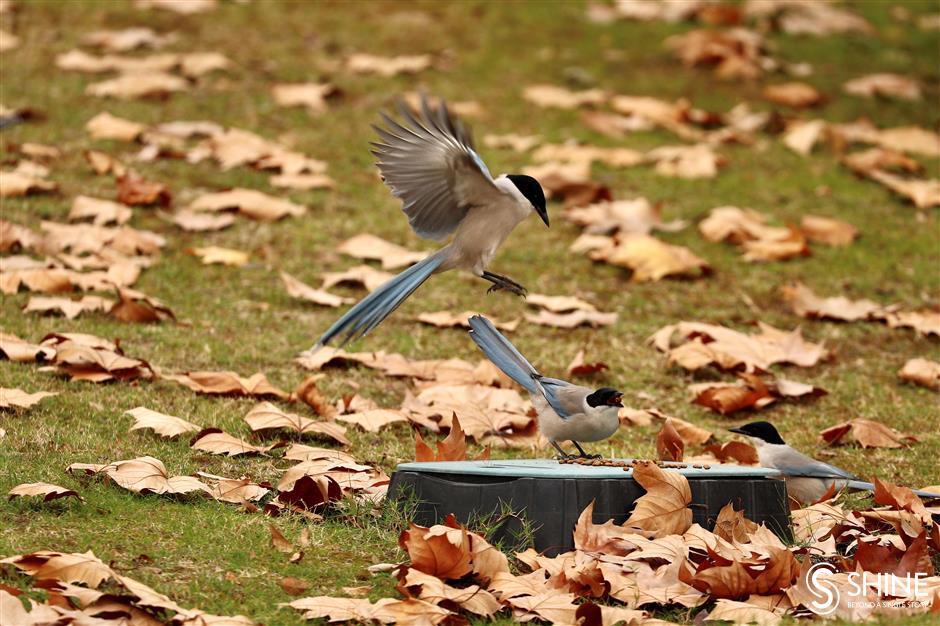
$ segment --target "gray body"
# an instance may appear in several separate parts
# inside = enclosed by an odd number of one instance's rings
[[[591,442],[603,440],[614,434],[619,427],[618,406],[590,406],[587,399],[595,390],[557,379],[542,376],[494,326],[485,317],[475,316],[470,318],[471,336],[487,357],[508,376],[528,391],[537,412],[540,432],[558,449],[557,443],[562,441]]]
[[[370,332],[433,274],[453,270],[465,270],[481,277],[500,246],[516,225],[536,209],[505,174],[494,179],[473,148],[470,134],[456,118],[452,117],[443,103],[432,111],[426,100],[422,98],[422,113],[417,116],[402,105],[400,112],[406,123],[400,124],[385,115],[386,128],[374,127],[382,140],[373,144],[378,166],[385,182],[395,196],[403,201],[402,208],[415,232],[421,237],[440,241],[453,234],[451,243],[391,279],[354,306],[320,337],[315,349],[340,336],[339,346]]]

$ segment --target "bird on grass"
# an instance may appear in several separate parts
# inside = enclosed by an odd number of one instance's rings
[[[382,178],[394,196],[402,200],[402,208],[413,230],[421,237],[440,241],[453,234],[450,243],[388,281],[351,308],[318,339],[315,349],[338,339],[341,346],[370,332],[398,307],[433,274],[456,269],[468,271],[492,283],[488,293],[501,289],[524,297],[527,289],[508,277],[487,271],[487,267],[500,246],[516,225],[535,212],[548,227],[549,223],[544,192],[538,181],[527,175],[511,174],[493,177],[475,150],[470,133],[448,109],[443,100],[434,108],[423,95],[419,113],[414,113],[403,103],[399,103],[402,124],[383,113],[386,128],[374,126],[381,140],[372,144]]]
[[[622,406],[622,393],[615,389],[607,387],[596,389],[576,385],[566,381],[542,376],[494,326],[487,318],[475,314],[469,320],[471,337],[491,362],[529,392],[538,415],[539,430],[558,452],[560,458],[573,458],[559,446],[559,441],[571,441],[578,451],[581,458],[598,458],[600,455],[588,455],[578,442],[591,442],[604,440],[614,434],[619,426],[618,412]]]
[[[846,489],[874,491],[875,486],[840,468],[814,459],[794,449],[784,441],[775,427],[770,422],[758,421],[728,430],[747,436],[756,448],[761,467],[779,470],[784,477],[789,497],[805,505],[818,501],[826,495],[831,489],[836,492]],[[921,497],[940,497],[940,495],[915,489],[914,493]]]

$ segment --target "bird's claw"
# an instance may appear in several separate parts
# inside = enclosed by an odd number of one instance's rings
[[[498,291],[507,291],[524,298],[527,296],[527,289],[514,281],[507,280],[504,282],[495,283],[490,287],[488,288],[487,293],[488,294]]]
[[[577,456],[577,458],[593,460],[602,458],[602,454],[581,454]]]

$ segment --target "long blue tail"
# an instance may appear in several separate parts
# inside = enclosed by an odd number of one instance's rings
[[[861,481],[852,480],[847,482],[847,486],[852,489],[874,491],[876,486],[874,484]],[[940,494],[921,490],[912,490],[917,497],[926,498],[940,498]]]
[[[470,335],[473,340],[487,357],[491,361],[508,376],[532,394],[541,394],[537,380],[540,376],[538,372],[519,352],[493,325],[487,318],[475,314],[468,320],[471,327]]]
[[[320,337],[314,349],[327,345],[340,334],[344,335],[338,345],[342,346],[350,341],[363,337],[377,326],[406,300],[440,266],[445,256],[439,251],[405,270],[379,287],[351,308]]]

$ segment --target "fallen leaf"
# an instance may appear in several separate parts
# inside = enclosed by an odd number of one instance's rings
[[[710,273],[710,265],[685,247],[668,244],[648,235],[628,235],[605,247],[591,251],[588,256],[593,260],[606,262],[613,265],[629,268],[634,272],[631,279],[635,282],[657,281],[667,276],[698,277]]]
[[[194,256],[199,257],[203,264],[220,264],[239,267],[247,264],[249,260],[249,254],[239,250],[214,246],[187,249],[186,251]]]
[[[416,318],[419,322],[440,328],[470,328],[468,319],[478,313],[474,311],[465,311],[458,313],[453,313],[449,311],[439,311],[437,312],[427,312],[419,314]],[[490,318],[496,328],[505,332],[514,332],[518,327],[520,320],[518,319],[508,322],[504,322]]]
[[[600,362],[586,363],[584,359],[584,350],[579,350],[572,362],[568,365],[567,370],[569,376],[589,376],[601,371],[609,369],[609,367],[606,363]]]
[[[169,476],[163,463],[157,459],[149,456],[145,456],[134,459],[114,462],[107,465],[101,471],[109,478],[120,486],[135,493],[174,494],[185,494],[197,491],[209,492],[209,487],[194,477],[188,476]]]
[[[608,97],[605,91],[598,89],[574,92],[562,87],[551,85],[531,85],[524,88],[522,97],[540,107],[552,107],[566,109],[573,109],[584,106],[595,106],[604,104]]]
[[[830,445],[840,445],[847,436],[849,441],[854,441],[864,448],[873,448],[877,447],[894,448],[905,447],[917,441],[916,437],[901,433],[879,422],[861,418],[856,418],[826,429],[820,432],[820,439]]]
[[[266,377],[263,373],[256,373],[247,378],[243,378],[234,372],[228,371],[215,372],[211,371],[196,371],[175,375],[163,375],[166,379],[175,381],[197,392],[212,395],[252,396],[258,397],[271,396],[284,400],[289,399],[289,394],[270,384]]]
[[[92,139],[112,140],[128,142],[135,141],[147,130],[145,125],[112,115],[106,111],[98,114],[87,122],[85,126]]]
[[[292,297],[310,302],[322,306],[337,307],[354,302],[355,299],[333,294],[323,289],[316,289],[304,283],[285,272],[280,272],[280,277],[288,294]]]
[[[664,45],[675,53],[687,68],[702,65],[715,66],[715,75],[721,78],[756,78],[761,75],[764,66],[774,64],[766,53],[763,35],[740,27],[726,30],[698,29],[669,37],[665,40]]]
[[[337,411],[318,389],[316,383],[323,375],[311,375],[304,379],[294,391],[293,396],[300,400],[309,406],[319,415],[329,420],[333,420],[335,418]]]
[[[705,446],[706,451],[714,455],[719,462],[724,463],[730,459],[736,462],[747,465],[758,465],[759,461],[756,449],[749,444],[741,441],[730,441],[723,444],[711,444]]]
[[[135,423],[131,426],[130,431],[141,429],[151,429],[161,437],[172,438],[187,432],[197,432],[202,429],[196,425],[177,417],[157,412],[141,406],[124,412],[124,414],[129,415],[135,419]]]
[[[686,179],[711,178],[716,176],[719,169],[726,161],[723,157],[715,152],[712,147],[707,144],[697,144],[690,146],[661,146],[650,151],[645,155],[648,161],[655,163],[655,172],[661,175]]]
[[[161,9],[184,15],[189,15],[211,11],[217,8],[218,4],[218,0],[134,0],[134,7],[138,9]]]
[[[595,160],[611,167],[632,167],[644,162],[645,156],[638,151],[626,148],[610,148],[567,143],[563,144],[545,144],[538,148],[532,155],[533,160],[540,163],[551,162],[582,162],[592,164]]]
[[[436,605],[453,603],[468,612],[485,617],[489,617],[502,609],[502,605],[493,594],[477,585],[458,588],[448,585],[438,578],[424,573],[415,568],[405,567],[398,571],[399,583],[397,588],[409,597],[416,597]]]
[[[325,596],[298,599],[288,605],[303,612],[303,616],[308,619],[328,618],[330,622],[351,621],[364,623],[369,622],[436,625],[455,615],[446,609],[418,599],[397,600],[390,598],[379,599],[374,604],[367,599],[353,598],[337,598]]]
[[[353,73],[366,74],[378,74],[386,77],[404,73],[409,74],[417,73],[432,67],[432,56],[425,54],[419,55],[387,57],[361,53],[357,53],[348,57],[346,61],[346,68]]]
[[[43,496],[43,502],[45,502],[65,497],[74,497],[83,502],[83,499],[76,491],[45,482],[37,482],[17,485],[8,492],[9,500],[19,497],[26,497]]]
[[[190,448],[216,454],[230,456],[235,456],[243,454],[262,454],[268,451],[271,446],[256,446],[235,437],[217,428],[205,428],[195,435],[190,445]]]
[[[132,216],[132,210],[123,204],[80,195],[75,198],[68,216],[69,221],[78,221],[90,219],[95,225],[122,224],[128,221]]]
[[[921,100],[921,89],[917,80],[903,75],[888,73],[873,73],[846,82],[843,86],[845,92],[857,96],[895,98],[906,100]]]
[[[269,180],[270,184],[275,187],[304,190],[321,189],[331,189],[335,187],[336,183],[332,178],[324,174],[281,174],[272,176]]]
[[[907,361],[898,373],[900,379],[934,390],[940,390],[940,363],[921,358],[915,358]]]
[[[622,200],[602,202],[581,207],[575,207],[565,211],[564,216],[568,220],[585,228],[586,233],[602,235],[612,235],[617,233],[646,235],[655,230],[674,232],[684,228],[686,224],[683,220],[675,220],[668,223],[662,222],[660,207],[651,203],[645,198],[640,197],[630,200]],[[531,294],[527,297],[527,303],[532,298]]]
[[[586,126],[608,137],[616,139],[622,139],[631,132],[651,130],[655,126],[654,122],[640,115],[623,115],[601,111],[586,110],[581,112],[580,119]]]
[[[890,328],[912,328],[919,334],[925,336],[935,336],[940,337],[940,311],[931,310],[913,311],[904,311],[890,310],[885,313],[885,320]]]
[[[549,296],[541,294],[533,293],[527,295],[525,302],[526,304],[547,310],[551,312],[558,313],[577,311],[582,311],[593,312],[597,311],[596,307],[590,303],[582,299],[571,296]]]
[[[63,297],[48,297],[34,296],[30,298],[23,310],[26,313],[32,312],[45,314],[59,312],[68,319],[73,319],[86,312],[108,312],[115,303],[111,300],[95,296],[87,295],[77,300]]]
[[[446,438],[437,443],[437,453],[433,452],[426,444],[418,431],[415,431],[416,461],[422,462],[463,461],[468,459],[466,441],[466,437],[458,418],[454,415],[451,422],[450,431]],[[483,460],[489,458],[489,448],[487,448],[474,460]]]
[[[411,523],[408,529],[401,532],[399,539],[399,546],[408,553],[411,560],[411,567],[417,570],[444,580],[457,580],[472,571],[471,559],[470,538],[466,529],[456,523],[452,515],[449,515],[443,523],[427,528]]]
[[[822,120],[811,120],[807,121],[795,121],[787,126],[786,130],[782,137],[783,143],[790,149],[805,156],[811,153],[815,145],[822,135],[826,128],[826,122]]]
[[[284,592],[290,595],[301,595],[309,589],[311,585],[305,581],[294,577],[287,576],[282,578],[279,583]]]
[[[58,393],[42,391],[31,393],[26,392],[20,389],[0,387],[0,408],[8,409],[13,408],[19,408],[28,409],[40,402],[44,398],[58,395]]]
[[[800,227],[805,236],[812,241],[822,243],[836,247],[846,246],[853,242],[858,236],[858,229],[846,222],[832,218],[812,215],[803,215]]]
[[[118,320],[130,323],[157,323],[169,319],[175,319],[173,312],[160,301],[136,290],[118,287],[116,291],[119,299],[109,310],[109,315]]]
[[[659,459],[663,461],[674,461],[681,462],[683,459],[684,447],[684,443],[682,439],[670,419],[666,419],[656,439],[656,446]]]
[[[41,343],[55,347],[54,364],[57,370],[69,376],[72,381],[80,380],[98,383],[114,380],[128,381],[154,378],[153,368],[145,361],[125,356],[118,348],[109,342],[103,344],[98,342],[86,343],[86,338],[97,339],[91,336],[68,334],[60,335],[50,334]]]
[[[407,266],[422,260],[426,257],[428,253],[417,251],[412,251],[370,234],[360,234],[344,241],[337,248],[338,252],[359,259],[380,261],[382,268],[388,270]]]
[[[294,552],[294,547],[292,543],[286,539],[283,535],[273,524],[269,524],[268,526],[270,534],[271,543],[274,548],[283,553],[290,553]]]
[[[176,36],[173,32],[162,35],[149,28],[143,27],[131,27],[119,30],[101,30],[90,32],[83,37],[83,44],[118,52],[123,52],[141,48],[160,48],[176,40]]]
[[[247,479],[230,479],[211,476],[199,473],[200,476],[208,477],[217,481],[211,487],[210,495],[217,500],[238,504],[261,500],[270,492],[269,485],[265,486],[253,483]]]
[[[332,84],[301,83],[299,84],[277,84],[272,87],[272,92],[275,102],[282,106],[304,106],[310,113],[319,114],[327,111],[327,99],[341,94],[340,90]]]
[[[38,580],[56,580],[68,583],[81,583],[93,589],[97,588],[101,583],[115,576],[114,571],[100,560],[90,551],[83,554],[77,553],[67,553],[48,551],[41,551],[28,554],[9,557],[2,559],[0,563],[10,564]]]
[[[361,412],[339,415],[335,418],[339,421],[356,425],[368,432],[378,432],[385,426],[395,423],[407,423],[407,419],[401,411],[385,409],[374,409]]]
[[[17,197],[29,195],[34,193],[53,192],[59,188],[56,183],[34,175],[13,171],[0,171],[0,197]]]
[[[502,135],[488,134],[483,136],[483,143],[486,147],[496,149],[510,149],[519,152],[526,152],[536,146],[541,142],[541,137],[536,135],[522,135],[512,133]]]
[[[88,85],[85,90],[86,95],[101,97],[111,97],[124,100],[144,98],[162,98],[174,93],[188,90],[189,84],[185,79],[165,72],[153,71],[145,73],[123,74],[115,78]]]
[[[135,206],[148,206],[155,205],[165,207],[170,205],[172,197],[166,185],[127,174],[117,178],[117,184],[118,200],[126,205]]]
[[[230,210],[234,210],[252,219],[267,221],[275,221],[287,216],[300,216],[306,214],[306,207],[250,189],[238,188],[227,191],[207,194],[199,197],[190,204],[189,209],[195,211],[207,211],[214,212]]]
[[[378,270],[366,265],[359,265],[342,272],[327,272],[322,274],[322,289],[328,289],[333,286],[343,284],[362,285],[369,291],[373,291],[395,276],[390,273]]]
[[[254,432],[278,429],[286,429],[304,435],[308,434],[323,435],[343,445],[351,445],[345,434],[347,429],[337,423],[315,421],[296,414],[284,412],[270,402],[262,402],[251,409],[244,419],[249,426]]]
[[[624,523],[624,527],[639,528],[650,532],[657,536],[684,533],[692,524],[692,511],[688,507],[691,501],[691,492],[687,479],[678,472],[662,470],[652,462],[639,462],[633,469],[633,479],[648,492],[637,499],[629,518]]]
[[[755,624],[759,626],[775,626],[781,622],[783,618],[771,610],[748,603],[725,599],[719,599],[708,614],[706,619],[710,621],[722,621],[737,624]]]
[[[919,209],[923,209],[940,205],[940,180],[934,179],[906,179],[886,171],[876,170],[870,173],[870,177],[887,187],[896,193],[908,199]]]
[[[186,231],[193,232],[201,232],[222,230],[234,224],[235,220],[235,216],[230,214],[223,214],[215,215],[198,212],[187,209],[178,209],[172,216],[172,222]]]
[[[535,314],[525,314],[526,320],[535,324],[560,328],[573,328],[583,325],[587,325],[595,328],[614,324],[618,317],[617,313],[604,313],[596,311],[589,311],[579,310],[558,314],[543,310]]]
[[[780,290],[784,300],[791,311],[800,316],[813,319],[827,319],[850,322],[852,321],[878,319],[882,314],[884,308],[870,300],[851,300],[843,296],[835,297],[821,298],[802,283],[796,282],[791,285],[783,286]]]
[[[819,105],[825,101],[823,95],[812,86],[802,82],[790,82],[766,86],[762,91],[762,96],[767,100],[774,103],[794,108],[805,108]]]

